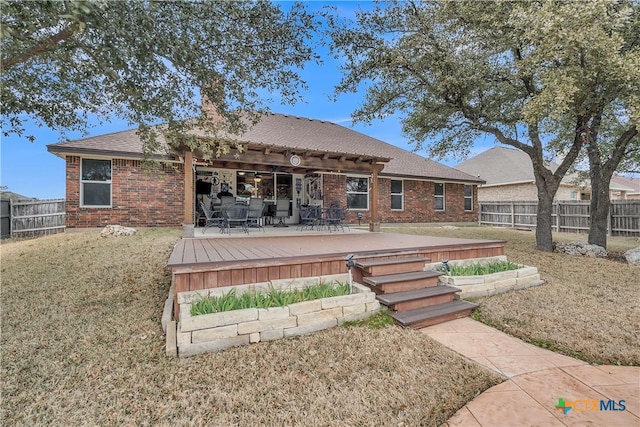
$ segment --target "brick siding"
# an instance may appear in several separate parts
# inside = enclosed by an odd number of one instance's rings
[[[378,184],[379,199],[378,206],[379,221],[383,223],[416,223],[439,222],[474,222],[478,220],[477,201],[477,187],[474,185],[473,198],[473,211],[464,211],[464,184],[445,183],[445,211],[434,211],[434,181],[404,180],[404,209],[399,211],[391,210],[391,178],[378,178]],[[325,174],[323,178],[323,192],[324,206],[327,207],[336,202],[342,207],[347,207],[346,188],[346,182],[347,176],[341,175]],[[370,219],[370,210],[351,210],[346,212],[346,223],[357,223],[357,212],[363,213],[362,223],[367,223]]]
[[[66,162],[66,228],[78,228],[101,227],[111,224],[135,227],[178,226],[182,224],[184,192],[184,174],[182,165],[159,165],[157,169],[151,170],[142,166],[139,160],[112,159],[112,208],[80,208],[80,157],[68,156]]]

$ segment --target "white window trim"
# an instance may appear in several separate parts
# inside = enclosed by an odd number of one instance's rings
[[[367,192],[352,192],[348,191],[347,187],[345,184],[345,190],[347,195],[352,194],[366,194],[366,198],[367,204],[366,208],[352,208],[348,206],[348,197],[347,200],[347,209],[354,211],[369,211],[370,199],[370,180],[368,176],[356,175],[347,175],[346,179],[353,178],[360,179],[365,178],[367,183]],[[346,184],[346,180],[345,183]]]
[[[465,212],[472,212],[474,211],[474,207],[473,198],[474,192],[473,185],[469,184],[464,184],[463,189],[463,205],[466,205],[466,199],[470,198],[471,200],[471,209],[466,209],[465,207]],[[464,193],[464,189],[468,186],[471,190],[471,195],[467,197]]]
[[[443,193],[441,196],[435,194],[435,185],[434,186],[434,211],[440,212],[444,212],[446,209],[446,184],[443,182],[435,182],[434,184],[442,184]],[[437,198],[442,198],[442,209],[437,209],[435,203],[435,199]]]
[[[391,208],[391,211],[397,211],[395,212],[404,211],[404,184],[405,180],[401,179],[390,179],[390,195],[393,196],[398,196],[398,194],[401,198],[401,208],[399,209],[395,209]],[[393,193],[392,190],[392,186],[391,181],[400,181],[401,183],[401,192],[399,193]]]
[[[107,181],[103,181],[83,180],[82,177],[83,171],[82,173],[83,160],[109,160],[111,167],[111,175],[113,179],[113,159],[107,158],[96,158],[86,157],[88,158],[81,157],[80,160],[79,180],[80,182],[80,200],[79,206],[82,208],[111,208],[113,204],[113,193],[112,195],[113,190],[112,179]],[[84,184],[86,183],[109,184],[109,197],[110,201],[109,205],[84,205]]]

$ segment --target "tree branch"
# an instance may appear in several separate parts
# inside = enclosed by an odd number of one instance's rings
[[[7,69],[24,62],[36,56],[46,53],[53,47],[62,41],[72,36],[77,28],[77,23],[63,29],[46,40],[43,41],[30,48],[27,52],[25,52],[20,55],[9,58],[1,64],[1,69]]]

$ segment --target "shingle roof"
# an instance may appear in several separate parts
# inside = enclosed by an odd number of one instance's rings
[[[486,185],[502,185],[518,183],[535,182],[533,167],[530,157],[523,151],[513,148],[495,146],[455,166],[458,169],[472,175],[477,176],[486,181]],[[566,184],[574,184],[577,179],[577,174],[568,174],[563,178],[562,182]],[[550,170],[555,171],[559,165],[548,161],[546,165]]]
[[[614,174],[611,179],[611,187],[615,186],[620,190],[625,191],[629,194],[640,194],[640,177],[626,177]]]
[[[530,159],[528,155],[522,151],[516,149],[503,147],[493,147],[457,165],[456,168],[462,171],[485,180],[487,185],[492,185],[534,181],[533,167]]]
[[[294,151],[312,150],[351,154],[357,154],[392,159],[385,165],[381,174],[394,176],[428,178],[451,181],[470,182],[482,182],[474,176],[407,151],[382,141],[331,122],[279,114],[268,113],[263,115],[258,123],[251,127],[242,135],[236,138],[243,142],[268,146],[286,147]],[[114,155],[120,153],[131,156],[142,154],[142,144],[134,129],[115,133],[55,144],[48,146],[49,152],[90,152],[101,151]]]
[[[513,148],[495,146],[457,165],[455,168],[472,175],[477,176],[486,181],[486,185],[502,185],[518,183],[535,182],[532,163],[528,155],[523,151]],[[588,179],[582,179],[575,173],[567,173],[562,180],[563,184],[568,185],[585,187],[589,187],[590,183]],[[610,186],[610,190],[627,190],[629,189],[612,179]],[[559,165],[549,161],[546,165],[550,170],[555,171]]]

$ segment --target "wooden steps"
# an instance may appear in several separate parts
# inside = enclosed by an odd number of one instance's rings
[[[444,273],[435,271],[416,271],[418,272],[399,273],[387,275],[379,276],[363,277],[362,281],[373,289],[377,294],[382,293],[386,293],[407,291],[437,286],[438,278]]]
[[[430,259],[422,257],[404,257],[400,258],[380,259],[364,261],[356,261],[355,267],[361,269],[364,277],[384,275],[392,274],[396,273],[415,272],[423,270],[426,262],[430,261]]]
[[[405,311],[439,304],[451,301],[455,299],[455,294],[459,289],[449,286],[435,286],[422,289],[378,295],[377,298],[382,304],[395,311]]]
[[[417,329],[459,318],[469,316],[478,305],[461,300],[457,300],[424,308],[399,312],[395,312],[391,315],[401,326],[408,326]]]
[[[459,289],[449,286],[438,286],[438,278],[444,273],[436,271],[425,271],[424,266],[428,259],[410,254],[401,257],[397,254],[389,253],[387,258],[384,254],[377,255],[376,259],[355,260],[354,277],[360,282],[372,289],[377,295],[379,302],[395,312],[391,315],[400,325],[415,328],[420,328],[469,315],[477,305],[456,299]]]

